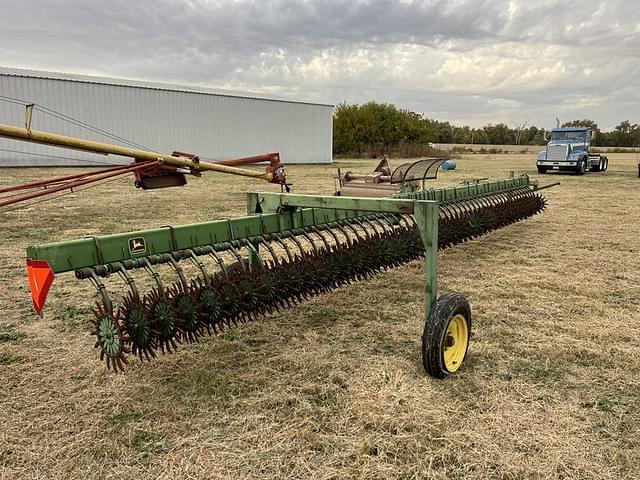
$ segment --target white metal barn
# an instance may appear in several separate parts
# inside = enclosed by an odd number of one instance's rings
[[[247,94],[209,89],[77,75],[4,68],[0,67],[0,123],[25,126],[25,103],[36,103],[30,128],[110,143],[141,147],[163,153],[178,151],[197,154],[203,159],[219,160],[271,152],[280,152],[283,164],[314,163],[330,163],[332,159],[332,105],[302,102],[256,94]],[[0,166],[57,166],[121,164],[132,160],[77,151],[0,138]]]

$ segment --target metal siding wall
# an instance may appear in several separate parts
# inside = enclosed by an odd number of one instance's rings
[[[203,158],[220,159],[278,151],[284,163],[330,163],[332,159],[332,106],[327,106],[205,94],[88,83],[83,82],[0,75],[0,95],[37,103],[155,151],[170,153],[174,150],[196,153]],[[128,163],[128,159],[98,155],[0,138],[0,166],[45,165],[93,165],[107,163]],[[31,128],[112,143],[122,143],[104,136],[37,111],[35,111]],[[0,123],[24,125],[24,107],[8,103],[0,99]]]

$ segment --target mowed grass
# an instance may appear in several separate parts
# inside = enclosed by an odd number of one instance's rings
[[[439,288],[468,295],[474,313],[474,332],[468,360],[460,374],[441,382],[425,376],[420,360],[420,338],[423,325],[422,263],[416,262],[315,299],[290,310],[188,346],[149,365],[134,361],[125,374],[110,374],[97,359],[88,325],[95,296],[92,287],[68,274],[57,277],[42,321],[32,314],[24,266],[25,248],[29,245],[170,224],[187,223],[244,214],[246,191],[278,189],[252,180],[213,174],[192,180],[186,188],[147,192],[135,190],[128,178],[22,210],[1,214],[0,295],[0,478],[312,478],[316,479],[429,478],[540,478],[607,479],[640,478],[640,185],[633,154],[611,154],[608,173],[540,176],[541,181],[560,181],[563,185],[543,192],[549,203],[545,213],[439,254]],[[442,173],[436,184],[451,184],[476,176],[505,177],[511,169],[535,175],[532,155],[469,155],[458,161],[458,170]],[[367,173],[376,162],[353,160],[327,166],[287,167],[296,192],[332,194],[335,167]],[[0,184],[10,184],[69,172],[69,170],[0,170]]]

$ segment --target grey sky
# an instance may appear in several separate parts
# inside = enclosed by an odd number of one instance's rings
[[[563,120],[591,118],[608,130],[624,119],[640,123],[640,2],[636,0],[537,0],[420,0],[313,0],[301,1],[217,0],[135,0],[85,1],[53,0],[0,0],[0,65],[196,85],[260,92],[326,103],[380,101],[425,113],[432,118],[477,126],[503,121],[512,125],[524,122],[551,127],[556,116]]]

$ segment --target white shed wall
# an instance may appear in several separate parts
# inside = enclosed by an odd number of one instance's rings
[[[1,96],[28,101],[41,105],[155,151],[169,153],[175,150],[198,154],[201,158],[220,159],[246,156],[269,152],[280,152],[283,163],[330,163],[332,159],[332,106],[279,100],[240,97],[206,93],[87,82],[81,81],[8,75],[0,73],[0,123],[24,126],[24,107],[7,102]],[[91,165],[106,163],[129,163],[129,159],[98,155],[0,138],[0,166]],[[120,142],[35,110],[31,128],[111,143]]]

